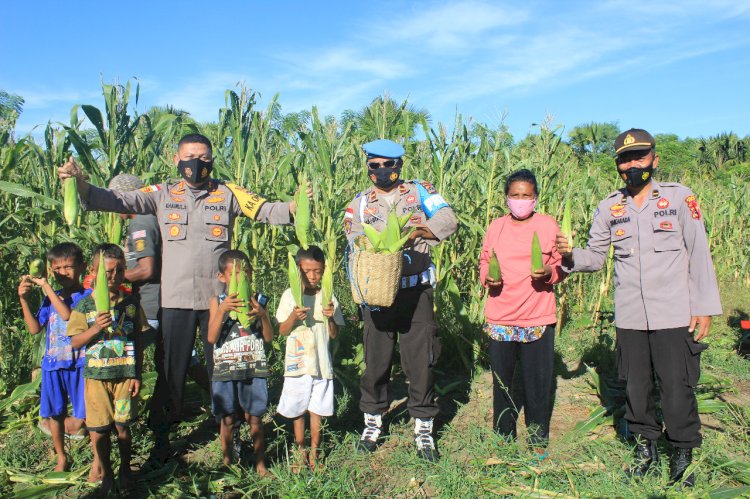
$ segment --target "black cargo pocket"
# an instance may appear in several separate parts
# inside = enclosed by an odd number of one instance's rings
[[[431,344],[429,352],[430,354],[429,363],[430,367],[435,367],[438,361],[441,354],[442,348],[441,342],[436,330],[430,339]]]
[[[687,385],[693,388],[697,386],[700,376],[700,359],[701,353],[708,345],[697,343],[697,345],[702,345],[702,348],[693,346],[696,344],[690,335],[685,337],[686,344],[685,353],[687,380]]]
[[[618,377],[618,381],[627,381],[628,364],[623,354],[621,346],[618,345],[616,348],[616,365]]]

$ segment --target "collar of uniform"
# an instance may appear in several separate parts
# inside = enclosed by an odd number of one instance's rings
[[[376,201],[378,197],[377,189],[374,186],[367,195],[367,200],[369,204]],[[399,181],[398,190],[399,194],[405,194],[409,189],[407,185],[406,185],[404,181]],[[386,193],[391,195],[392,192]]]

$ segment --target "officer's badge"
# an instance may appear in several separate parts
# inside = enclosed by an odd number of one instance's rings
[[[621,217],[625,215],[625,210],[623,209],[624,210],[613,211],[611,212],[611,216],[615,218]]]
[[[175,237],[179,235],[180,233],[180,227],[176,225],[172,225],[169,230],[169,232],[170,236]]]
[[[202,168],[201,171],[201,178],[205,178],[208,174],[208,172],[207,168]]]
[[[167,214],[167,217],[169,220],[176,221],[181,219],[181,215],[178,213],[174,212]]]
[[[397,180],[399,176],[399,174],[395,172],[392,172],[389,177],[389,180],[392,181],[392,182]]]
[[[177,203],[183,203],[185,200],[185,198],[173,195],[170,196],[172,200],[173,201]]]
[[[405,194],[407,193],[409,189],[408,188],[405,184],[401,184],[400,186],[399,184],[399,193],[401,194]]]
[[[139,239],[135,241],[135,249],[137,252],[141,252],[145,249],[146,245],[146,243],[145,239]]]
[[[225,198],[220,196],[216,196],[214,197],[210,197],[206,199],[206,203],[212,204],[224,202],[225,200]]]
[[[673,224],[671,222],[667,221],[664,221],[659,224],[660,229],[665,230],[670,230],[673,228]]]
[[[416,202],[416,197],[413,195],[409,195],[408,197],[407,195],[406,202],[408,204],[412,204]]]
[[[646,180],[650,175],[651,174],[647,171],[644,171],[642,174],[642,180]]]
[[[415,224],[414,225],[423,223],[422,222],[422,219],[420,215],[412,215],[409,220],[411,224]]]
[[[213,220],[218,222],[219,220],[220,222],[220,218],[221,218],[219,214],[216,214],[212,216]]]
[[[619,237],[625,235],[625,231],[622,229],[618,229],[615,231],[615,235]]]
[[[660,198],[657,203],[657,207],[660,209],[667,209],[665,208],[669,207],[669,201],[665,198]]]
[[[147,193],[156,192],[157,192],[162,189],[160,185],[152,185],[141,188],[140,191]]]
[[[223,229],[220,227],[213,227],[211,232],[214,237],[220,237],[223,233]]]
[[[635,138],[630,134],[628,134],[625,138],[623,142],[624,145],[627,146],[632,144],[635,143]]]
[[[613,205],[609,208],[612,212],[616,211],[620,211],[624,209],[625,208],[624,205],[618,203]]]

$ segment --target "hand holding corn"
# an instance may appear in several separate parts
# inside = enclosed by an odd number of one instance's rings
[[[542,281],[544,282],[549,280],[552,274],[552,268],[548,265],[543,265],[542,268],[535,271],[532,271],[531,276],[532,280],[538,281]]]
[[[314,193],[310,182],[306,179],[304,183],[305,191],[308,199],[312,202]],[[293,200],[289,205],[289,210],[292,215],[296,214],[297,208],[297,202]],[[300,185],[298,190],[302,189],[302,185]]]
[[[567,236],[561,232],[556,235],[555,243],[557,251],[560,255],[564,257],[569,257],[572,253],[572,247],[569,240],[568,236]],[[575,236],[575,231],[573,231],[571,236]]]
[[[103,311],[98,313],[95,320],[95,324],[102,330],[106,330],[113,323],[112,316],[109,311]]]
[[[248,316],[252,322],[256,320],[256,319],[260,319],[264,318],[267,314],[267,310],[259,304],[255,297],[250,296],[250,303],[251,307],[248,312]]]
[[[300,322],[304,322],[308,316],[307,312],[311,309],[308,307],[295,307],[289,317],[294,317],[295,323]]]
[[[219,306],[219,310],[221,314],[226,314],[230,312],[238,312],[240,307],[244,304],[243,300],[238,298],[238,293],[234,293],[230,294],[229,293]]]
[[[322,312],[323,316],[327,318],[332,319],[334,315],[334,306],[333,301],[330,301],[327,305],[323,307]]]

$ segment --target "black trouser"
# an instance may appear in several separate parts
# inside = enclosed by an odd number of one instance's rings
[[[544,446],[548,441],[552,404],[551,400],[553,380],[555,326],[547,326],[540,340],[527,343],[489,339],[489,355],[493,378],[493,418],[494,428],[499,434],[515,438],[518,413],[518,406],[512,398],[513,377],[517,361],[519,360],[524,390],[524,399],[523,406],[530,444]]]
[[[421,285],[416,287],[399,290],[393,306],[375,311],[364,310],[364,352],[366,367],[360,383],[361,389],[360,409],[365,413],[382,414],[388,407],[388,386],[390,375],[392,356],[395,345],[397,332],[399,336],[401,365],[409,381],[409,396],[407,405],[410,416],[422,418],[432,418],[440,412],[435,399],[433,368],[440,354],[440,345],[433,310],[433,289],[428,285]]]
[[[209,310],[197,310],[163,308],[161,312],[160,329],[156,336],[155,365],[157,372],[157,379],[150,407],[150,425],[156,429],[180,420],[182,409],[185,380],[194,347],[196,328],[200,327],[200,334],[203,344],[207,369],[210,377],[213,367],[213,347],[207,340]]]
[[[701,424],[697,408],[697,402],[693,389],[697,384],[700,374],[700,354],[693,354],[690,348],[693,338],[686,327],[651,331],[622,329],[617,327],[617,361],[619,378],[626,382],[627,405],[625,418],[633,433],[655,441],[662,435],[662,426],[656,416],[654,392],[654,373],[658,376],[662,411],[668,441],[675,447],[692,448],[700,446],[702,441],[700,430]]]

